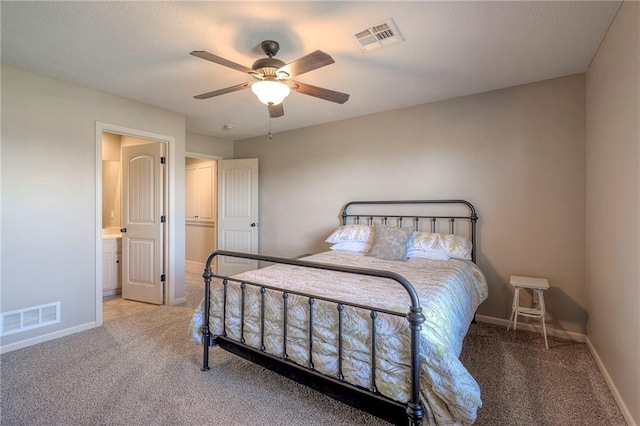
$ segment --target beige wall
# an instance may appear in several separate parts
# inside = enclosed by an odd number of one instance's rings
[[[589,313],[588,338],[599,356],[622,400],[626,402],[628,418],[632,417],[636,425],[640,423],[640,193],[640,3],[625,1],[586,74],[586,281]]]
[[[104,228],[121,226],[121,137],[120,135],[104,132],[103,131],[102,146],[102,227]]]
[[[234,152],[234,142],[191,132],[186,132],[186,152],[203,154],[220,157],[226,159],[233,158]]]
[[[112,161],[121,162],[121,135],[111,133],[107,132],[103,132],[102,159],[106,161]]]
[[[584,279],[584,75],[576,75],[563,78],[277,134],[270,140],[265,137],[235,142],[235,158],[258,157],[260,162],[260,253],[288,256],[327,249],[323,241],[339,223],[338,215],[341,207],[350,200],[463,198],[473,203],[479,211],[478,263],[489,280],[490,296],[478,313],[506,319],[509,315],[512,292],[507,280],[511,274],[547,277],[552,287],[546,296],[551,326],[570,331],[584,333],[587,319]]]
[[[2,134],[2,282],[0,311],[4,312],[54,302],[61,301],[61,323],[3,337],[2,347],[53,337],[92,326],[96,316],[96,232],[97,222],[96,201],[96,121],[176,138],[173,157],[168,159],[173,171],[170,175],[170,199],[174,204],[175,234],[169,262],[176,279],[174,300],[184,296],[184,179],[185,119],[183,115],[2,65]]]
[[[215,250],[216,230],[215,226],[211,225],[203,225],[186,223],[186,261],[204,265],[210,253]]]

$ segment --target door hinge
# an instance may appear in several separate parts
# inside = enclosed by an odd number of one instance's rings
[[[166,157],[162,156],[164,157],[160,157],[160,160],[161,164],[166,164]]]
[[[162,282],[165,282],[166,279],[165,274],[162,274],[160,278],[161,283]]]
[[[166,216],[164,215],[162,215],[160,219],[161,224],[162,223],[166,223]]]

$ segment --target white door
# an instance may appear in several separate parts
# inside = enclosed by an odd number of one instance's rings
[[[122,247],[122,298],[156,304],[163,304],[164,266],[163,240],[164,222],[163,202],[164,190],[164,143],[153,143],[140,145],[122,147],[123,180],[122,219],[123,228]]]
[[[218,249],[223,250],[257,254],[258,250],[258,159],[239,159],[235,160],[218,160]],[[216,260],[218,274],[228,276],[257,268],[257,262],[245,259],[228,257],[221,257]]]
[[[201,222],[214,222],[216,213],[214,207],[215,203],[214,190],[216,168],[216,164],[213,160],[204,164],[197,164],[196,170],[197,192],[196,198],[197,200],[197,219]]]

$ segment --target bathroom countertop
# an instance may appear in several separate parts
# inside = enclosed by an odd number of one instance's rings
[[[102,235],[102,239],[115,239],[122,238],[122,234],[120,233],[112,233],[108,234],[104,234]]]
[[[115,239],[122,238],[122,233],[120,232],[120,228],[116,227],[108,227],[102,229],[102,239]]]

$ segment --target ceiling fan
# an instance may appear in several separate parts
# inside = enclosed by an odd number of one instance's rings
[[[334,63],[333,58],[324,52],[317,50],[287,64],[273,57],[279,52],[279,45],[276,41],[266,40],[261,43],[261,48],[268,57],[256,60],[250,68],[244,66],[205,51],[191,51],[191,55],[219,64],[250,75],[256,80],[209,92],[194,96],[195,99],[205,99],[241,90],[250,87],[259,100],[267,105],[270,117],[274,118],[284,116],[282,102],[291,90],[300,93],[341,104],[345,103],[349,98],[348,94],[343,93],[295,81],[291,78],[322,67]]]

